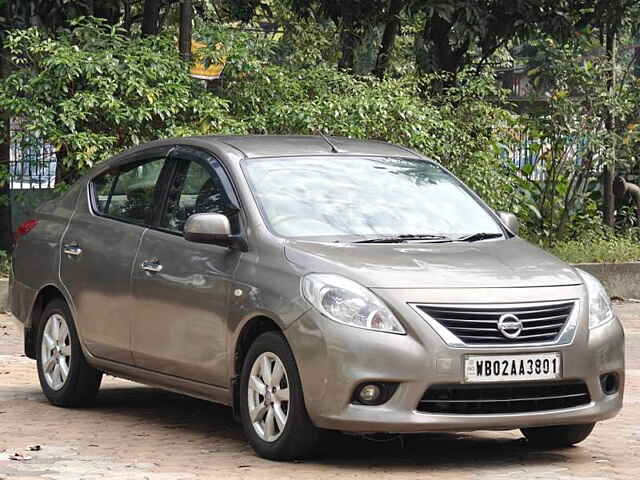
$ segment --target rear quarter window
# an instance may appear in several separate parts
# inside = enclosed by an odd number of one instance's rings
[[[132,165],[128,165],[116,170],[110,170],[98,176],[92,180],[93,203],[97,213],[139,224],[149,223],[154,207],[154,196],[158,180],[164,164],[164,158],[159,158]]]

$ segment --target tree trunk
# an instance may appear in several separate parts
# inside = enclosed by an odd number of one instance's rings
[[[458,67],[454,52],[450,44],[450,36],[452,31],[453,25],[441,16],[438,12],[434,12],[431,18],[427,20],[423,34],[425,40],[425,44],[433,44],[432,55],[432,66],[433,70],[442,70],[450,73],[454,73]]]
[[[390,0],[389,8],[387,16],[387,20],[382,38],[381,47],[377,57],[376,65],[373,73],[379,78],[383,78],[388,67],[390,58],[400,26],[400,19],[399,15],[403,6],[403,0]]]
[[[158,33],[159,23],[159,17],[161,0],[145,0],[143,10],[142,29],[142,33],[144,36],[151,35],[155,35]]]
[[[615,117],[609,109],[605,118],[605,127],[612,141],[610,150],[607,156],[603,174],[603,215],[605,224],[611,227],[615,226],[615,199],[613,191],[613,181],[615,176],[616,162]],[[616,86],[615,61],[616,63],[616,26],[609,24],[607,28],[605,39],[607,58],[610,64],[610,69],[607,73],[607,84],[609,92],[613,92]]]
[[[0,180],[0,251],[10,251],[12,247],[12,234],[13,230],[12,225],[12,210],[11,206],[9,165],[10,155],[10,120],[3,115],[0,124],[2,131],[2,137],[0,140],[0,167],[4,181]]]
[[[10,177],[9,172],[10,158],[10,119],[4,112],[0,112],[0,170],[5,181],[0,180],[0,250],[9,251],[12,249],[13,240],[12,215],[10,192]],[[8,53],[4,48],[4,34],[0,34],[0,82],[9,74],[10,64],[8,60]],[[8,6],[5,6],[3,13],[8,19]]]
[[[87,6],[90,6],[92,11],[93,11],[92,15],[98,18],[102,18],[110,25],[114,25],[120,22],[121,18],[120,19],[121,12],[119,4],[108,2],[92,2]]]
[[[95,13],[95,9],[94,0],[85,0],[85,5],[86,15],[89,16],[96,16]]]
[[[125,0],[123,3],[123,28],[127,31],[127,35],[131,33],[132,16],[131,7],[132,6],[130,0]]]
[[[341,51],[342,54],[338,64],[338,69],[342,71],[351,72],[353,71],[355,57],[354,54],[358,39],[355,30],[356,25],[354,20],[350,18],[344,18],[343,23],[342,30],[340,35]]]
[[[615,171],[614,167],[610,165],[606,165],[604,168],[603,177],[603,209],[604,223],[610,227],[614,227],[615,223],[615,201],[613,193],[613,182],[615,175]]]
[[[453,23],[443,17],[439,12],[435,11],[431,17],[427,17],[422,31],[416,42],[416,64],[420,73],[427,74],[436,72],[446,74],[438,84],[431,84],[432,88],[445,89],[455,84],[457,73],[464,64],[466,55],[470,45],[470,38],[466,37],[453,44]]]
[[[179,50],[183,60],[187,61],[191,60],[192,25],[193,8],[191,0],[182,0],[180,7],[179,41]]]

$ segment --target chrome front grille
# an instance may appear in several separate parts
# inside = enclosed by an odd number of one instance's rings
[[[419,304],[414,306],[445,329],[464,345],[502,345],[540,343],[554,342],[559,336],[570,317],[576,301],[561,301],[563,302],[523,304],[511,305],[507,304],[491,305],[445,305],[439,304],[425,305]],[[504,328],[507,323],[511,324]]]

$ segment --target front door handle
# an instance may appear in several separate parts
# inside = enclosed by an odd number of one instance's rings
[[[158,272],[162,271],[163,267],[159,262],[157,259],[149,259],[143,261],[140,266],[142,270],[154,273],[158,273]]]
[[[82,252],[82,248],[80,248],[77,243],[73,243],[69,244],[65,244],[63,247],[63,251],[65,255],[79,256]]]

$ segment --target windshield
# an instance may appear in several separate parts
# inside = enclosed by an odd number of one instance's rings
[[[441,235],[452,238],[476,233],[501,234],[502,230],[490,215],[465,189],[462,184],[436,164],[422,160],[380,157],[332,156],[273,158],[246,160],[243,165],[257,201],[269,226],[276,235],[295,238],[308,237],[338,237],[351,236],[364,237],[410,235]]]

